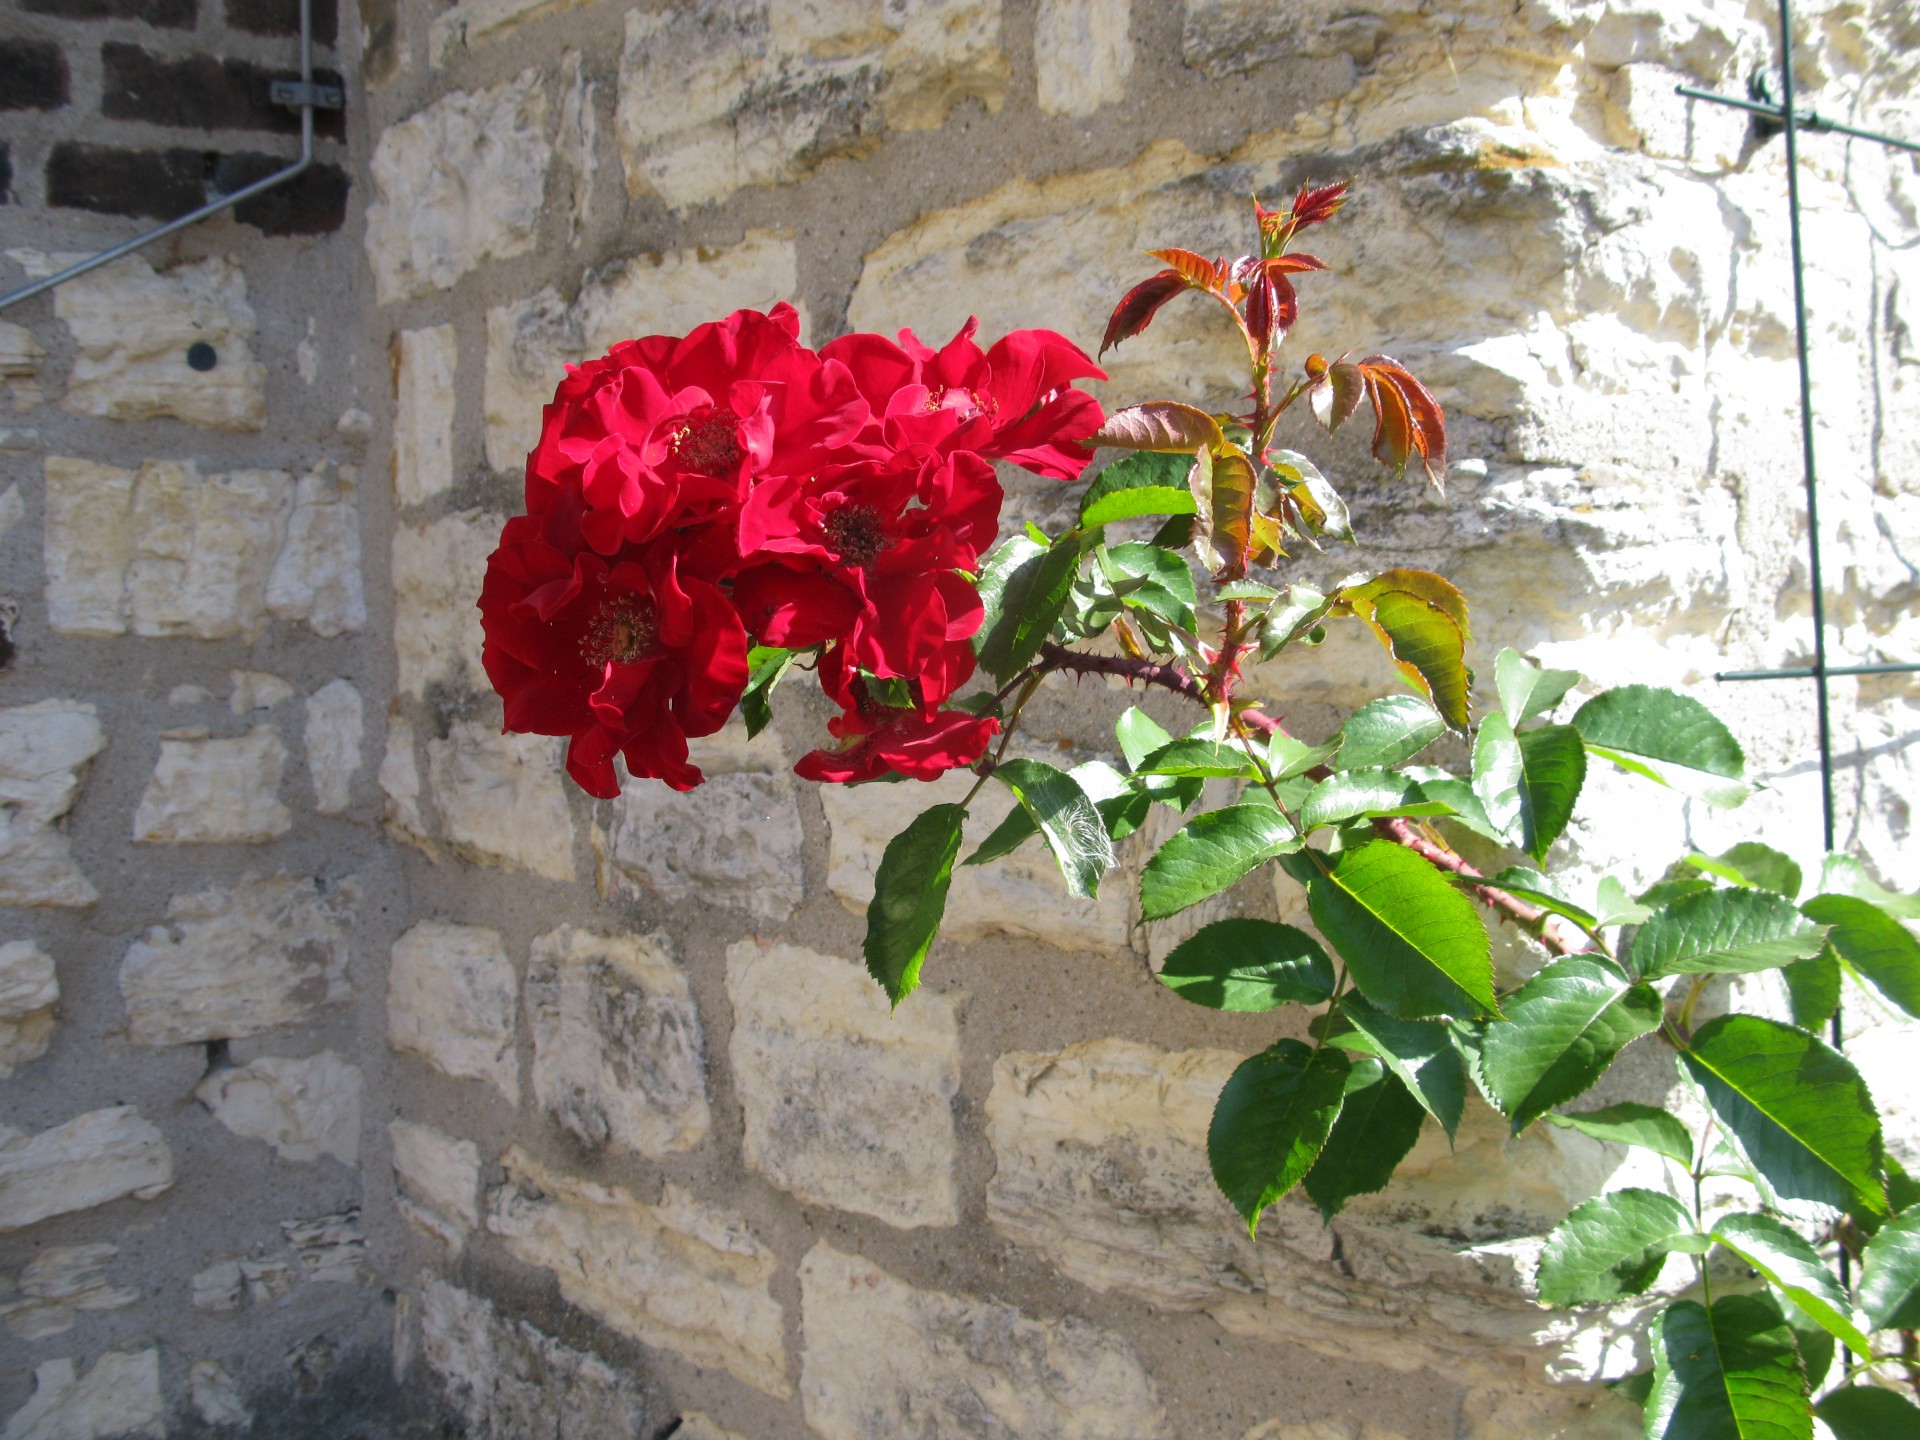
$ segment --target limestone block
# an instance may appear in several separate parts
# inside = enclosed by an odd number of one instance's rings
[[[190,1300],[195,1309],[216,1313],[238,1309],[244,1300],[244,1278],[240,1261],[230,1259],[216,1262],[195,1273],[190,1280]]]
[[[351,1168],[358,1165],[362,1080],[361,1071],[330,1050],[308,1058],[265,1056],[241,1066],[215,1070],[193,1092],[224,1126],[239,1136],[270,1142],[281,1159],[293,1162],[313,1161],[327,1154]]]
[[[129,1195],[147,1201],[171,1187],[173,1176],[172,1155],[160,1131],[131,1106],[117,1106],[89,1112],[34,1136],[0,1125],[0,1231],[22,1228],[49,1217],[92,1208]]]
[[[566,212],[570,245],[592,229],[596,210],[596,174],[598,142],[598,83],[590,79],[579,51],[568,50],[563,57],[561,69],[562,97],[556,148],[561,163],[571,176]]]
[[[681,1428],[675,1432],[675,1436],[684,1436],[686,1440],[748,1440],[745,1436],[720,1425],[704,1412],[683,1412],[681,1419]]]
[[[1128,0],[1042,0],[1036,23],[1034,49],[1038,102],[1043,112],[1055,115],[1085,115],[1125,98],[1126,83],[1134,65]]]
[[[441,834],[460,854],[483,863],[519,868],[549,879],[567,881],[574,879],[574,829],[566,795],[562,757],[564,740],[544,736],[505,734],[485,722],[464,721],[453,724],[447,738],[428,740],[428,770],[433,797],[441,816]]]
[[[15,1068],[40,1057],[48,1049],[54,1025],[54,1008],[60,996],[56,965],[32,940],[16,940],[0,944],[0,1079],[10,1076]]]
[[[246,1406],[235,1381],[221,1365],[213,1361],[195,1361],[189,1372],[190,1399],[202,1420],[212,1426],[251,1426],[254,1413]]]
[[[517,979],[497,931],[428,920],[419,922],[393,943],[388,978],[388,1039],[396,1049],[421,1055],[448,1076],[490,1081],[511,1104],[517,1104],[520,1092],[515,1040]]]
[[[84,906],[93,903],[98,894],[71,857],[68,838],[54,823],[67,813],[78,793],[80,768],[105,747],[105,736],[93,705],[51,698],[25,706],[0,709],[0,905]]]
[[[348,1003],[353,993],[348,974],[348,934],[359,892],[351,877],[324,890],[318,881],[283,874],[172,897],[164,924],[153,927],[130,946],[120,972],[120,986],[127,1010],[129,1036],[137,1043],[158,1046],[249,1036],[310,1020],[323,1009]]]
[[[409,1220],[444,1241],[455,1255],[463,1247],[465,1234],[480,1224],[478,1201],[480,1166],[478,1147],[470,1140],[459,1140],[427,1127],[396,1118],[388,1127],[400,1203]]]
[[[5,491],[0,493],[0,540],[5,538],[26,521],[27,515],[25,502],[19,492],[18,483],[8,485]]]
[[[1278,7],[1258,0],[1185,0],[1181,41],[1183,63],[1216,79],[1245,72],[1284,56],[1324,56],[1343,50],[1362,62],[1371,58],[1386,16],[1400,7],[1393,5],[1370,4],[1355,6],[1335,0],[1310,0],[1306,3]]]
[[[861,0],[799,6],[768,0],[706,0],[671,12],[628,12],[617,125],[630,194],[656,194],[677,210],[721,199],[745,186],[789,182],[834,155],[857,155],[872,148],[886,129],[938,129],[958,102],[972,96],[996,113],[1005,96],[1009,67],[1000,47],[999,6],[984,0],[903,0],[884,5]]]
[[[247,715],[257,710],[271,710],[295,694],[294,687],[282,678],[267,672],[232,670],[228,676],[232,687],[229,704],[230,711],[236,715]]]
[[[617,879],[633,882],[673,906],[694,904],[745,910],[757,919],[778,924],[788,919],[804,898],[804,841],[794,781],[778,734],[768,729],[750,741],[737,717],[720,734],[689,742],[690,757],[707,778],[691,792],[677,792],[654,780],[629,780],[615,803],[605,842],[598,845]]]
[[[497,544],[504,517],[468,510],[425,524],[396,526],[392,543],[397,685],[400,692],[420,699],[432,685],[457,690],[486,688],[479,661],[484,638],[476,605],[489,555]]]
[[[384,797],[383,820],[388,829],[399,838],[430,849],[425,819],[420,808],[422,785],[416,757],[414,732],[411,726],[395,712],[389,711],[387,744],[377,776]]]
[[[481,92],[454,92],[380,134],[371,165],[376,195],[368,208],[365,244],[382,304],[451,286],[481,262],[528,253],[535,243],[550,147],[548,105],[541,71],[530,67],[508,82]]]
[[[288,1295],[299,1277],[293,1266],[278,1260],[265,1261],[247,1259],[238,1262],[247,1302],[256,1305],[270,1304]]]
[[[503,38],[523,25],[580,6],[586,0],[461,0],[432,20],[428,33],[430,65],[437,69],[461,52],[479,43]]]
[[[954,1174],[957,1144],[953,1105],[961,1077],[956,1005],[949,996],[922,991],[916,1004],[895,1012],[863,966],[795,946],[743,940],[728,947],[727,989],[734,1016],[729,1056],[744,1117],[743,1151],[748,1164],[803,1201],[864,1213],[902,1227],[953,1225],[961,1218]]]
[[[0,398],[13,409],[24,410],[40,404],[44,396],[37,379],[45,359],[45,350],[27,328],[8,322],[0,322]]]
[[[293,815],[277,797],[288,752],[275,726],[261,724],[242,737],[211,739],[163,739],[154,773],[142,795],[133,821],[133,838],[138,841],[174,843],[262,843],[289,831]]]
[[[394,340],[395,393],[393,479],[395,499],[398,506],[418,505],[451,488],[453,481],[452,432],[456,404],[457,336],[452,324],[401,332]]]
[[[0,1440],[131,1440],[134,1436],[165,1440],[165,1412],[160,1388],[158,1348],[141,1350],[103,1353],[83,1375],[78,1374],[74,1359],[45,1360],[34,1369],[34,1394],[8,1420]]]
[[[364,725],[364,705],[358,690],[345,678],[334,679],[308,697],[305,706],[304,747],[318,813],[335,815],[346,810],[351,802],[352,783],[361,766]]]
[[[506,1318],[484,1299],[429,1277],[424,1286],[421,1315],[422,1353],[444,1388],[449,1407],[461,1418],[470,1440],[516,1440],[537,1434],[558,1440],[635,1440],[647,1433],[644,1394],[632,1378],[590,1354],[569,1347],[524,1321]]]
[[[54,291],[54,312],[70,331],[77,349],[61,406],[78,414],[127,421],[172,418],[219,430],[258,431],[266,422],[265,369],[253,354],[255,314],[248,302],[245,274],[230,258],[212,257],[157,272],[143,256],[132,255],[65,283]],[[16,250],[7,252],[34,279],[43,278],[83,257]],[[187,350],[200,342],[213,346],[218,361],[212,370],[197,371],[187,364]]]
[[[367,1263],[366,1243],[359,1207],[353,1206],[345,1210],[311,1219],[282,1222],[280,1229],[294,1250],[301,1275],[311,1283],[369,1283],[373,1275]],[[249,1290],[252,1297],[254,1279],[249,1274]]]
[[[695,1148],[706,1136],[709,1126],[703,1029],[685,971],[674,961],[665,936],[602,936],[566,925],[535,939],[525,987],[527,1013],[534,1046],[532,1085],[540,1105],[588,1148],[656,1155]]]
[[[801,1394],[807,1422],[825,1440],[865,1440],[875,1416],[886,1416],[920,1434],[1003,1434],[1029,1440],[1132,1440],[1164,1433],[1168,1421],[1151,1378],[1126,1342],[1074,1316],[1037,1320],[1008,1305],[912,1287],[864,1259],[842,1253],[824,1242],[816,1244],[801,1264],[804,1348]]]
[[[737,1214],[702,1203],[669,1182],[658,1205],[644,1205],[625,1189],[601,1185],[552,1171],[515,1146],[502,1157],[508,1181],[491,1193],[487,1226],[519,1261],[552,1271],[565,1298],[630,1338],[674,1351],[692,1364],[723,1369],[745,1383],[783,1399],[793,1394],[785,1362],[782,1307],[767,1291],[779,1261]]]
[[[359,562],[357,511],[350,482],[315,472],[296,483],[283,471],[244,470],[202,477],[195,462],[147,461],[136,472],[68,457],[48,456],[44,551],[49,619],[55,631],[74,634],[256,638],[272,618],[303,621],[325,637],[361,628],[366,623]]]
[[[39,1252],[21,1271],[16,1282],[20,1297],[0,1303],[0,1315],[4,1315],[9,1331],[25,1340],[38,1340],[70,1330],[78,1312],[120,1309],[133,1304],[143,1296],[138,1288],[112,1285],[101,1268],[120,1253],[111,1243],[50,1247]]]
[[[489,310],[484,399],[485,444],[488,463],[496,470],[518,471],[538,438],[542,408],[550,402],[567,366],[604,353],[616,343],[648,334],[679,334],[744,307],[765,310],[780,300],[795,301],[799,292],[795,245],[788,234],[751,228],[737,244],[640,255],[590,273],[571,304],[550,286],[530,297]]]

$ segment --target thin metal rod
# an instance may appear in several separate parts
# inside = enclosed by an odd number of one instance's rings
[[[301,152],[296,161],[286,167],[202,207],[60,271],[0,297],[0,311],[48,291],[65,282],[110,263],[141,248],[288,181],[307,169],[314,159],[313,104],[301,104]],[[310,12],[311,0],[300,0],[300,56],[302,83],[312,85],[312,58]]]
[[[1796,123],[1803,130],[1816,133],[1837,133],[1878,143],[1907,151],[1920,152],[1920,143],[1844,124],[1827,118],[1814,111],[1805,111],[1796,116]],[[1744,110],[1784,123],[1784,112],[1780,106],[1738,98],[1685,86],[1676,86],[1676,93],[1686,97]]]
[[[1809,667],[1791,667],[1779,669],[1726,672],[1718,672],[1712,678],[1724,682],[1812,678],[1819,672]],[[1829,676],[1863,676],[1920,673],[1920,664],[1909,663],[1850,666],[1828,666],[1824,673]]]

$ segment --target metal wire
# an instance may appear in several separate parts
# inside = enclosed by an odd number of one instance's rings
[[[1814,111],[1806,111],[1794,116],[1795,123],[1800,129],[1814,133],[1837,133],[1912,152],[1920,152],[1920,142],[1913,141],[1851,126],[1827,118]],[[1785,117],[1782,107],[1759,101],[1745,100],[1685,86],[1676,86],[1676,93],[1686,97],[1740,109],[1764,116],[1784,125]]]

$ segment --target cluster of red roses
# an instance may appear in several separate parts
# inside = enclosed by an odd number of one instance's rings
[[[912,336],[847,335],[815,351],[798,344],[798,315],[784,303],[766,314],[744,310],[685,335],[633,340],[570,372],[558,388],[526,470],[526,514],[507,521],[481,593],[485,670],[504,701],[507,730],[571,737],[566,768],[583,789],[604,799],[617,795],[616,753],[632,775],[658,778],[683,791],[701,782],[686,741],[721,729],[749,681],[749,644],[818,651],[817,675],[842,712],[828,726],[844,747],[806,754],[796,772],[820,781],[861,781],[891,772],[923,780],[980,758],[998,722],[942,706],[971,675],[982,604],[968,577],[996,535],[1002,493],[990,461],[1004,458],[1050,478],[1076,479],[1091,454],[1082,444],[1102,423],[1099,405],[1070,382],[1104,376],[1081,350],[1050,330],[1015,331],[983,352],[970,323],[938,352]]]

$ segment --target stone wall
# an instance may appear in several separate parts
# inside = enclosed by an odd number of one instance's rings
[[[1735,723],[1770,790],[1732,819],[1597,776],[1598,819],[1562,843],[1592,868],[1634,843],[1718,845],[1752,832],[1804,855],[1819,846],[1811,700],[1804,687],[1716,687],[1714,669],[1803,661],[1808,646],[1782,155],[1739,116],[1680,100],[1677,82],[1738,91],[1773,52],[1767,7],[1108,0],[361,1],[323,58],[347,76],[341,233],[297,238],[220,220],[6,317],[0,548],[14,619],[0,749],[10,808],[0,848],[0,1090],[12,1131],[0,1144],[0,1404],[5,1440],[171,1433],[400,1434],[432,1413],[472,1437],[959,1436],[1347,1440],[1628,1435],[1636,1418],[1594,1382],[1636,1369],[1632,1313],[1555,1315],[1526,1298],[1537,1235],[1586,1193],[1632,1179],[1622,1153],[1472,1111],[1455,1147],[1428,1135],[1393,1188],[1327,1225],[1283,1204],[1251,1243],[1208,1178],[1201,1138],[1219,1084],[1273,1026],[1186,1006],[1150,976],[1175,935],[1137,928],[1134,842],[1097,902],[1069,902],[1037,853],[962,872],[924,989],[893,1015],[858,966],[861,912],[884,840],[957,781],[844,792],[797,783],[787,767],[823,737],[824,709],[794,685],[767,733],[699,742],[706,786],[595,803],[563,784],[555,741],[506,735],[478,667],[477,581],[559,367],[623,339],[789,298],[816,343],[849,328],[1053,325],[1089,346],[1148,245],[1242,246],[1246,194],[1350,175],[1358,197],[1326,238],[1293,351],[1388,348],[1434,384],[1454,425],[1447,498],[1376,476],[1358,438],[1330,448],[1372,565],[1430,565],[1467,589],[1481,670],[1503,643],[1593,676],[1690,688]],[[1853,659],[1915,659],[1916,313],[1920,189],[1910,160],[1810,137],[1805,184],[1835,637]],[[66,99],[0,119],[13,173],[0,284],[127,232],[59,203],[47,166],[61,144],[163,145],[109,102],[109,47],[162,74],[292,53],[265,0],[29,0],[14,29],[66,63]],[[1913,885],[1910,686],[1868,679],[1839,685],[1845,835],[1892,882]],[[1897,130],[1912,113],[1913,16],[1893,4],[1807,10],[1798,73],[1822,111]],[[1115,358],[1103,397],[1232,399],[1233,352],[1200,311],[1174,308]],[[1369,640],[1337,638],[1251,682],[1308,735],[1395,682]],[[1174,723],[1172,703],[1090,683],[1046,692],[1028,711],[1035,750],[1101,757],[1128,702]],[[1896,1035],[1862,996],[1848,1010],[1903,1155],[1920,1159]],[[1009,516],[1057,517],[1070,492],[1009,474]],[[1250,881],[1215,909],[1298,917],[1298,894]],[[1610,1085],[1649,1099],[1673,1082],[1650,1045]]]

